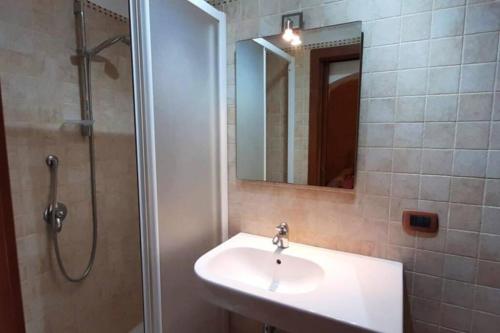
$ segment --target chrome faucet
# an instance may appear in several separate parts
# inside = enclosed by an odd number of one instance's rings
[[[278,246],[278,248],[284,249],[289,247],[289,241],[288,237],[289,233],[289,227],[287,223],[283,222],[276,226],[277,234],[273,237],[272,242],[273,244]]]

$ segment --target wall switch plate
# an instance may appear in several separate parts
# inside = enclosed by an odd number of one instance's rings
[[[423,232],[428,233],[436,233],[439,227],[438,216],[436,213],[425,212],[419,211],[403,211],[403,224],[405,229],[408,230]]]

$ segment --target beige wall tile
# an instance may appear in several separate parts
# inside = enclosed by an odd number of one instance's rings
[[[453,174],[454,176],[469,177],[484,177],[486,172],[487,151],[483,150],[455,150],[454,159]]]
[[[482,218],[481,231],[485,233],[490,233],[500,235],[500,210],[499,208],[489,207],[484,207],[482,211]]]
[[[416,0],[403,0],[402,3],[402,12],[403,14],[407,14],[425,11],[431,10],[432,8],[432,1],[430,0],[422,0],[424,1]]]
[[[411,173],[419,173],[420,169],[421,161],[421,154],[422,154],[420,149],[394,149],[394,159],[392,167],[392,172]]]
[[[479,257],[480,259],[496,261],[500,261],[500,235],[492,235],[484,234],[480,236],[480,240]]]
[[[398,72],[398,92],[399,96],[423,95],[426,91],[427,81],[427,69],[410,69],[408,70],[403,70]]]
[[[500,288],[500,262],[493,262],[489,261],[479,260],[478,262],[477,283],[480,285],[487,286],[495,288]]]
[[[465,7],[459,7],[457,8],[452,8],[433,11],[432,23],[431,36],[432,38],[454,36],[460,35],[463,33],[463,29],[465,16]]]
[[[391,195],[396,197],[405,198],[411,199],[418,198],[419,188],[419,184],[420,176],[416,175],[398,174],[394,174],[392,180],[392,188]]]
[[[500,151],[498,150],[495,151],[491,150],[488,155],[488,159],[486,173],[486,177],[491,178],[500,178]]]
[[[473,333],[493,333],[497,332],[500,325],[500,316],[498,316],[486,313],[474,311],[473,316],[472,330],[470,331]]]
[[[463,39],[460,35],[460,37],[456,37],[437,39],[431,40],[431,44],[430,63],[431,66],[436,66],[457,65],[461,63],[462,49]]]
[[[441,310],[441,325],[445,327],[461,331],[468,330],[471,324],[472,316],[472,311],[468,309],[464,309],[464,308],[446,304],[443,304]]]
[[[425,123],[424,132],[423,143],[423,147],[430,148],[453,148],[454,141],[455,135],[455,124],[446,122],[433,122],[431,123]]]
[[[464,256],[475,257],[477,254],[477,252],[479,237],[478,233],[469,232],[454,230],[448,230],[447,235],[446,252],[451,254]]]
[[[399,148],[404,147],[410,147],[417,148],[422,146],[422,137],[423,127],[422,123],[399,123],[395,125],[394,136],[394,146]]]
[[[492,179],[490,179],[486,181],[486,189],[485,204],[491,206],[500,207],[500,180]]]
[[[498,17],[500,13],[500,5],[496,2],[492,3],[488,3],[477,5],[472,5],[468,7],[468,13],[467,18],[465,24],[465,33],[469,34],[481,32],[496,31],[500,30],[500,24],[498,21]]]
[[[434,149],[430,150],[428,149],[424,149],[422,155],[422,173],[432,175],[451,175],[452,164],[453,158],[453,150],[448,150]]]
[[[481,213],[482,211],[481,206],[477,206],[456,204],[451,204],[450,207],[449,228],[470,231],[479,231],[481,222]]]
[[[495,76],[495,63],[489,63],[487,64],[478,64],[464,65],[462,68],[462,72],[460,82],[460,90],[465,93],[472,92],[487,92],[492,90],[494,86]]]
[[[397,110],[395,120],[401,122],[414,122],[423,121],[424,117],[425,109],[425,97],[399,97],[397,104]]]
[[[458,119],[464,121],[471,121],[490,120],[492,109],[493,101],[492,94],[489,93],[485,94],[465,94],[460,96],[460,104],[459,108]]]
[[[442,282],[442,278],[434,276],[427,275],[415,273],[414,275],[413,290],[414,295],[418,295],[420,297],[436,300],[441,300]]]
[[[444,277],[460,281],[467,282],[473,282],[474,280],[476,268],[476,261],[472,258],[463,257],[454,255],[446,255],[444,262]]]
[[[428,251],[420,250],[416,250],[415,268],[415,272],[433,275],[437,276],[441,276],[443,273],[444,256],[443,253]]]
[[[456,141],[455,148],[460,149],[487,149],[489,140],[489,132],[490,122],[464,122],[457,124]]]
[[[476,286],[475,288],[474,305],[474,309],[491,313],[498,315],[500,315],[500,289],[480,286]]]
[[[431,14],[427,12],[407,16],[403,17],[402,22],[402,26],[401,30],[402,36],[401,41],[413,41],[426,39],[430,36],[431,24]]]
[[[428,323],[438,324],[440,320],[439,316],[440,302],[421,298],[414,297],[412,304],[412,318],[424,321]]]
[[[457,93],[459,89],[460,67],[458,66],[454,66],[448,67],[431,67],[429,73],[429,81],[428,94],[450,94]]]
[[[435,95],[433,96],[427,96],[427,100],[425,118],[426,121],[452,121],[456,120],[457,116],[457,111],[458,99],[457,95]]]
[[[421,176],[420,194],[420,198],[424,200],[447,201],[449,200],[450,188],[450,177],[440,176]]]
[[[484,179],[470,178],[463,178],[453,177],[451,183],[451,188],[450,201],[455,203],[476,204],[482,204],[483,194],[485,183]]]
[[[464,41],[464,63],[492,62],[497,60],[498,44],[498,31],[493,33],[488,33],[469,35],[465,36]]]
[[[470,308],[472,307],[474,299],[474,285],[453,280],[445,280],[444,285],[443,297],[443,301],[450,304]]]

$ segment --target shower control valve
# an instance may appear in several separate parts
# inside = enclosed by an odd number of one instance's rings
[[[44,219],[47,223],[47,224],[52,225],[52,219],[51,217],[53,213],[54,215],[54,221],[57,232],[61,232],[63,222],[67,215],[67,206],[60,202],[58,202],[55,207],[55,208],[51,205],[48,206],[45,210],[43,215]]]

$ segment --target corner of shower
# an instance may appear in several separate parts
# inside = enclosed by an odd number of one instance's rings
[[[88,48],[87,43],[85,1],[79,0],[74,0],[73,12],[75,17],[76,49],[76,56],[78,60],[78,76],[80,96],[81,119],[66,120],[64,124],[73,124],[81,127],[81,135],[88,138],[88,149],[90,173],[92,236],[92,244],[89,260],[83,272],[75,277],[70,275],[66,269],[61,256],[58,239],[58,235],[62,230],[63,224],[68,212],[67,206],[58,200],[58,180],[59,158],[54,155],[47,156],[46,163],[50,170],[50,187],[49,204],[44,213],[44,219],[50,226],[57,262],[61,272],[66,279],[71,282],[82,282],[90,273],[94,264],[97,248],[98,226],[96,180],[96,165],[94,131],[94,119],[92,99],[91,68],[92,59],[103,50],[119,42],[130,46],[130,38],[127,34],[110,37],[93,48]]]

